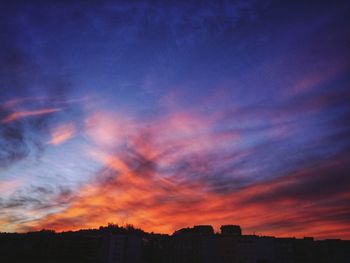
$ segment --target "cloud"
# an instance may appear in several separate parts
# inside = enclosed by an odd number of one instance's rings
[[[266,146],[254,147],[245,152],[233,146],[242,138],[236,130],[232,136],[221,136],[222,130],[213,129],[217,120],[211,116],[197,116],[193,114],[172,114],[145,125],[128,119],[129,126],[122,125],[123,121],[109,114],[110,121],[106,121],[111,131],[118,130],[122,127],[132,127],[129,136],[118,137],[115,148],[107,146],[103,141],[96,140],[97,147],[89,154],[104,166],[92,179],[80,188],[73,199],[67,199],[67,208],[57,213],[48,215],[35,222],[29,222],[25,225],[26,229],[54,228],[58,230],[66,230],[97,226],[113,221],[119,223],[132,223],[148,231],[172,232],[178,228],[193,224],[212,224],[216,227],[229,223],[240,223],[247,232],[260,232],[282,236],[294,236],[313,235],[320,238],[340,236],[347,239],[350,235],[350,231],[347,227],[349,214],[346,205],[349,200],[348,188],[350,183],[347,178],[349,154],[345,152],[331,158],[315,160],[307,164],[300,164],[292,169],[280,170],[278,176],[254,177],[264,164],[260,162],[253,163],[252,158],[256,153],[263,154],[276,147],[281,142],[277,141],[267,151]],[[285,159],[277,158],[280,162],[282,166]],[[88,132],[91,127],[86,126]],[[120,144],[120,140],[126,143]]]
[[[111,157],[106,160],[106,168],[98,173],[94,181],[81,189],[79,197],[72,202],[69,208],[61,213],[48,216],[31,227],[37,228],[46,227],[61,230],[76,229],[82,227],[97,227],[101,224],[111,221],[122,223],[133,223],[149,231],[160,231],[171,232],[180,227],[195,224],[212,223],[218,228],[220,224],[240,222],[246,231],[256,231],[283,236],[294,236],[313,235],[319,238],[340,236],[347,239],[350,234],[348,226],[350,210],[346,207],[350,197],[347,191],[349,184],[346,180],[341,182],[345,185],[329,191],[325,182],[331,180],[334,171],[339,170],[342,175],[339,179],[344,180],[347,174],[346,164],[349,160],[347,156],[339,163],[322,163],[320,167],[303,170],[289,176],[262,183],[258,183],[229,192],[218,193],[208,190],[206,181],[183,182],[174,178],[163,178],[158,175],[153,162],[141,160],[136,157],[132,159],[134,163],[130,165],[118,158]],[[317,174],[321,172],[325,174],[318,180]],[[310,180],[314,183],[314,187],[310,187]]]
[[[45,185],[37,186],[34,184],[28,185],[28,183],[24,183],[24,180],[19,178],[15,181],[6,183],[0,183],[0,188],[2,191],[2,198],[0,198],[0,220],[2,223],[2,231],[25,231],[30,229],[26,228],[26,224],[36,222],[49,214],[61,211],[69,205],[75,197],[69,186]],[[9,186],[11,191],[7,191]]]
[[[28,155],[32,149],[40,150],[42,144],[41,141],[42,138],[38,137],[33,137],[30,139],[28,139],[28,134],[32,129],[36,130],[38,136],[45,128],[45,124],[46,118],[42,116],[48,113],[38,112],[32,112],[37,118],[25,123],[20,121],[21,117],[13,117],[18,115],[13,115],[6,110],[2,110],[0,107],[0,117],[4,116],[12,116],[10,120],[8,117],[3,118],[4,121],[0,124],[0,167],[8,167],[14,163],[23,159],[28,156]],[[39,147],[32,147],[33,143]]]
[[[23,118],[27,117],[34,116],[44,115],[56,112],[62,111],[62,109],[56,108],[49,108],[45,109],[42,109],[30,111],[21,111],[12,113],[8,116],[3,119],[2,122],[3,123],[7,123]]]
[[[349,237],[349,232],[346,228],[348,210],[345,205],[349,198],[347,191],[349,183],[345,176],[349,172],[346,164],[350,156],[340,148],[332,152],[334,141],[329,135],[337,135],[336,129],[343,132],[347,125],[342,119],[348,112],[344,94],[335,93],[327,100],[324,95],[314,96],[314,101],[322,101],[321,109],[327,111],[340,106],[346,110],[336,118],[332,116],[324,122],[333,126],[329,133],[313,134],[317,140],[308,139],[306,146],[300,138],[299,129],[305,129],[301,122],[290,117],[298,114],[302,110],[293,108],[294,99],[282,109],[286,112],[287,119],[271,119],[280,110],[279,105],[267,105],[261,110],[249,107],[211,113],[174,108],[164,114],[147,119],[143,119],[121,112],[101,110],[88,114],[83,124],[81,134],[91,143],[87,154],[103,166],[92,179],[88,180],[75,191],[52,191],[47,188],[38,188],[30,194],[18,194],[2,202],[2,207],[14,216],[24,210],[23,222],[16,230],[51,228],[64,230],[94,227],[113,221],[120,223],[132,223],[149,231],[172,232],[178,228],[192,224],[213,224],[218,228],[220,224],[239,223],[249,232],[259,231],[282,236],[295,235],[315,235],[319,237],[331,237],[343,230],[342,237]],[[77,127],[74,122],[62,122],[51,126],[51,141],[65,134],[59,144],[75,135]],[[308,96],[294,98],[304,102],[313,99]],[[321,148],[325,149],[325,155],[311,156],[314,152],[319,153]],[[16,125],[23,122],[17,120],[3,125]],[[300,155],[301,148],[305,147],[305,155]],[[35,219],[31,218],[33,213],[40,213]]]
[[[250,199],[246,200],[246,204],[252,203],[257,204],[261,202],[264,206],[265,204],[282,202],[285,200],[299,202],[306,201],[304,200],[315,201],[320,200],[326,197],[342,195],[348,191],[348,187],[350,184],[350,180],[347,175],[350,171],[350,168],[345,164],[350,158],[349,154],[344,156],[341,156],[336,159],[329,160],[324,164],[320,164],[318,163],[316,167],[312,167],[295,173],[291,176],[285,176],[275,181],[273,185],[267,183],[268,187],[272,187],[267,191],[257,193]]]
[[[17,179],[18,180],[14,180],[0,181],[0,189],[1,193],[5,194],[6,193],[10,191],[13,191],[17,189],[21,186],[22,186],[23,182],[22,181]]]
[[[43,151],[47,142],[47,136],[51,137],[49,141],[50,144],[59,144],[71,138],[76,134],[77,130],[74,123],[67,118],[67,115],[72,113],[82,101],[86,101],[86,98],[70,99],[65,99],[61,97],[53,98],[42,96],[37,97],[19,97],[11,99],[0,104],[0,167],[8,167],[16,162],[24,159],[32,152],[36,153],[37,155]],[[58,125],[60,120],[67,124]]]
[[[63,143],[69,140],[75,136],[77,131],[76,127],[74,123],[65,123],[58,125],[53,128],[50,133],[51,133],[51,138],[48,144],[58,145]]]
[[[17,161],[22,159],[27,156],[29,149],[25,142],[24,127],[21,123],[15,122],[17,123],[5,124],[0,124],[0,167],[5,167]],[[0,107],[0,118],[9,112]]]

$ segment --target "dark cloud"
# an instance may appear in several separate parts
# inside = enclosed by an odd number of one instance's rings
[[[22,124],[17,122],[6,124],[0,124],[0,168],[9,166],[13,163],[26,157],[29,153],[29,149],[26,143],[25,139],[24,128]],[[4,119],[9,113],[6,109],[2,109],[0,105],[0,120]]]
[[[36,116],[24,121],[20,119],[6,123],[4,122],[0,122],[0,168],[5,168],[27,157],[31,152],[38,156],[44,149],[45,141],[45,137],[48,132],[48,127],[50,116]],[[0,118],[2,121],[13,112],[7,110],[0,110]]]
[[[350,179],[348,175],[350,171],[348,164],[350,160],[350,156],[349,152],[328,160],[314,164],[311,168],[307,167],[298,171],[294,174],[269,182],[265,184],[274,186],[268,191],[257,194],[244,201],[247,204],[255,204],[260,203],[262,204],[283,202],[285,200],[293,200],[296,202],[303,202],[316,201],[329,200],[346,193],[350,186]]]
[[[39,199],[33,198],[29,196],[17,196],[19,197],[10,198],[7,202],[2,205],[2,209],[16,209],[21,208],[30,209],[34,209],[42,205],[42,203]]]
[[[25,222],[32,221],[26,214],[28,211],[31,212],[42,213],[48,211],[66,208],[73,200],[76,196],[69,187],[59,186],[48,186],[32,186],[28,188],[21,189],[16,191],[6,198],[0,199],[0,215],[1,219],[6,221],[11,217],[17,217],[21,215],[16,221],[8,221],[10,224],[15,223],[19,221]]]

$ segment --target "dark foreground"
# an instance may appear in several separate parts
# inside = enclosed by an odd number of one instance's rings
[[[51,231],[30,232],[25,234],[9,233],[0,233],[0,263],[80,263],[155,263],[159,262],[174,263],[186,263],[269,263],[350,263],[350,241],[344,240],[322,240],[316,241],[311,238],[298,239],[290,238],[261,237],[253,235],[241,235],[240,226],[222,226],[220,234],[215,234],[211,226],[197,226],[176,231],[172,236],[146,233],[141,230],[130,227],[124,228],[112,225],[98,229],[58,233]]]

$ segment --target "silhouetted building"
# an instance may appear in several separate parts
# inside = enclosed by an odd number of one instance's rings
[[[235,235],[240,236],[242,233],[241,227],[238,225],[222,225],[220,228],[222,236],[223,235]]]
[[[103,240],[103,248],[104,253],[102,254],[101,259],[103,263],[141,263],[142,241],[142,237],[138,235],[132,234],[110,234],[105,236]]]
[[[185,234],[197,234],[212,235],[214,234],[214,230],[212,226],[210,225],[197,225],[192,228],[183,228],[179,230],[175,231],[174,235]]]
[[[123,228],[113,225],[99,229],[85,230],[74,232],[55,233],[51,231],[43,231],[24,234],[8,233],[0,233],[0,263],[7,263],[96,263],[231,263],[350,263],[350,241],[334,239],[330,240],[315,240],[309,237],[301,239],[289,238],[261,237],[254,235],[241,235],[241,227],[234,225],[221,226],[221,234],[214,234],[213,228],[207,225],[195,226],[191,228],[184,228],[177,231],[171,236],[158,234],[149,234],[131,227]]]
[[[226,263],[336,263],[350,263],[350,257],[350,241],[331,240],[315,241],[309,237],[303,239],[289,238],[261,237],[254,235],[241,235],[241,227],[234,225],[221,226],[221,234],[208,233],[210,228],[184,228],[177,231],[171,236],[158,236],[154,239],[150,235],[147,241],[147,249],[149,257],[144,262],[188,263],[192,262],[203,263],[215,262]]]
[[[214,234],[214,230],[212,226],[210,225],[195,225],[193,229],[195,233],[200,234],[205,234],[209,235]]]

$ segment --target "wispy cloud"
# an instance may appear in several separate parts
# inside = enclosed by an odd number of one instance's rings
[[[254,184],[229,192],[213,192],[206,181],[200,180],[194,180],[185,182],[175,177],[165,178],[160,176],[156,168],[158,163],[154,160],[146,160],[136,156],[129,157],[125,160],[121,160],[117,157],[110,157],[106,159],[106,168],[100,171],[92,182],[82,188],[78,195],[79,197],[72,202],[67,210],[44,218],[30,227],[35,228],[47,227],[60,230],[77,229],[81,227],[97,227],[101,224],[113,221],[120,223],[133,223],[149,231],[158,231],[171,232],[180,227],[193,224],[213,223],[217,228],[221,224],[239,222],[247,232],[257,232],[282,236],[297,236],[312,235],[320,238],[340,236],[344,238],[349,238],[350,230],[347,223],[349,219],[350,212],[347,207],[349,197],[347,190],[349,183],[346,178],[348,173],[346,164],[349,160],[347,156],[342,160],[323,164],[319,167],[302,170],[285,177],[267,182]],[[343,186],[337,185],[327,192],[326,186],[330,180],[330,175],[336,171]],[[314,175],[323,172],[321,178]],[[317,187],[312,188],[309,183]]]
[[[212,223],[218,228],[220,224],[239,223],[249,232],[260,232],[282,236],[295,235],[293,236],[314,235],[318,237],[334,237],[342,231],[342,237],[350,237],[350,231],[347,227],[347,210],[345,204],[349,198],[347,191],[349,183],[347,179],[349,155],[345,153],[328,160],[294,166],[292,170],[281,171],[277,177],[263,176],[255,178],[254,174],[259,171],[265,164],[250,162],[250,168],[241,165],[253,158],[257,151],[266,151],[262,148],[254,148],[244,151],[239,147],[241,138],[240,133],[236,130],[223,136],[222,130],[214,128],[217,119],[211,116],[201,117],[182,113],[155,120],[147,125],[135,121],[122,119],[111,113],[100,115],[110,121],[99,122],[93,121],[94,125],[102,125],[98,129],[119,135],[111,131],[127,131],[128,136],[120,136],[113,140],[114,148],[97,138],[101,133],[90,132],[97,127],[87,125],[86,131],[95,138],[96,148],[89,154],[104,166],[101,170],[75,194],[75,198],[68,201],[67,208],[61,212],[49,215],[35,222],[28,222],[25,229],[52,228],[59,230],[77,229],[83,227],[96,227],[111,221],[136,224],[148,231],[161,231],[170,233],[178,228],[191,224],[199,224]],[[103,130],[104,124],[109,129]]]
[[[44,115],[56,112],[62,111],[64,109],[60,108],[44,108],[46,109],[42,109],[27,111],[22,111],[14,112],[9,115],[2,120],[1,122],[3,123],[7,123],[15,121],[19,119],[27,117]]]
[[[48,143],[48,144],[57,145],[61,144],[69,140],[75,136],[77,131],[76,127],[74,123],[65,123],[55,126],[51,131],[51,138]]]

